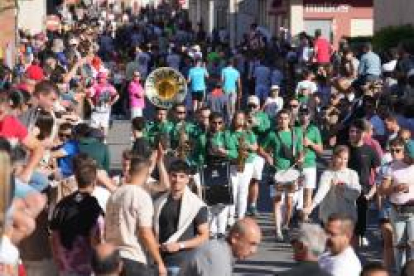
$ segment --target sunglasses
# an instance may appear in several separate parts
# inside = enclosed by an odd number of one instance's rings
[[[248,108],[255,108],[258,106],[254,104],[250,104],[249,103]]]
[[[401,148],[391,148],[390,151],[392,153],[401,153],[403,149]]]
[[[288,105],[292,108],[297,108],[300,106],[298,105],[292,104]]]
[[[186,114],[186,111],[176,111],[177,114]]]
[[[224,123],[221,121],[215,121],[213,122],[212,123],[212,124],[217,125],[221,125]]]
[[[71,134],[67,133],[60,133],[57,135],[61,138],[67,138],[71,137]]]

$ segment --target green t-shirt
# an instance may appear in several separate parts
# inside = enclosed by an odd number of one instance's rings
[[[215,133],[211,139],[211,146],[214,147],[224,147],[227,151],[227,158],[230,159],[236,159],[238,155],[237,148],[237,144],[234,138],[229,131],[225,130],[227,131],[222,131]]]
[[[189,161],[191,164],[201,166],[203,163],[204,165],[206,149],[207,141],[207,132],[203,132],[199,131],[194,139],[194,147],[190,154]]]
[[[161,123],[157,122],[148,122],[145,128],[144,135],[148,140],[151,146],[155,146],[155,142],[157,138],[160,134],[166,135],[169,137],[171,136],[171,132],[173,128],[173,123],[169,121],[166,121]]]
[[[245,140],[248,145],[252,145],[256,143],[257,142],[256,135],[251,131],[232,131],[231,134],[236,143],[237,149],[238,151],[239,147],[239,138],[243,136]],[[256,154],[255,152],[249,152],[248,159],[247,157],[246,163],[252,163]]]
[[[305,137],[309,139],[310,141],[319,145],[323,144],[322,143],[322,140],[321,135],[319,129],[315,126],[310,124],[307,128],[305,132]],[[304,151],[305,155],[303,167],[305,168],[316,167],[316,162],[317,156],[315,151],[311,148],[306,147]]]
[[[293,131],[277,131],[279,132],[272,131],[269,133],[262,143],[262,147],[266,150],[272,149],[273,153],[273,157],[274,165],[278,170],[284,170],[289,168],[294,164],[295,160],[291,160],[287,157],[282,149],[282,144],[286,146],[292,153],[294,147],[294,157],[296,158],[299,153],[303,151],[302,136],[302,131],[298,128],[294,128]]]
[[[254,120],[256,121],[255,126],[252,127],[252,131],[255,133],[258,140],[261,141],[264,139],[270,130],[271,124],[269,117],[265,112],[259,111],[253,115]]]
[[[171,132],[171,146],[174,150],[178,145],[180,132],[181,130],[181,123],[173,123],[173,124],[170,134]],[[196,127],[193,123],[189,122],[185,122],[185,132],[188,137],[188,139],[192,140],[193,139],[196,137]]]

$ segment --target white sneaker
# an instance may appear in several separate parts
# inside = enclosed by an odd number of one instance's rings
[[[370,243],[368,239],[364,236],[360,237],[360,243],[359,241],[360,246],[364,247],[368,247]]]
[[[275,237],[276,242],[284,242],[284,238],[283,234],[281,230],[276,230]]]

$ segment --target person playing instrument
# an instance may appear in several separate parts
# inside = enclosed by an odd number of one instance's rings
[[[169,140],[169,136],[173,127],[173,125],[167,118],[167,109],[156,107],[155,121],[147,123],[146,128],[145,135],[148,139],[150,143],[150,145],[154,147],[154,148],[158,146],[158,142],[162,136],[163,136]]]
[[[277,171],[286,171],[301,163],[303,158],[303,152],[302,131],[298,128],[292,128],[290,124],[291,115],[290,111],[286,109],[282,109],[278,114],[277,118],[277,130],[269,133],[262,143],[259,152],[265,159],[268,164],[275,167]],[[282,200],[285,195],[286,197],[286,213],[285,220],[283,224],[284,228],[288,228],[292,214],[293,208],[293,196],[295,195],[296,181],[295,184],[290,185],[288,190],[282,183],[277,183],[271,190],[271,195],[273,198],[274,210],[273,208],[276,230],[276,239],[279,241],[283,240],[281,214]],[[265,152],[271,148],[272,153]]]
[[[193,250],[208,240],[209,236],[208,219],[208,210],[206,205],[197,195],[192,192],[188,186],[190,179],[190,168],[186,162],[181,160],[176,160],[171,165],[169,169],[169,174],[170,190],[154,202],[154,226],[160,245],[161,255],[167,268],[169,275],[173,276],[178,274],[180,265],[186,260]]]
[[[304,160],[302,169],[303,185],[299,192],[299,195],[297,209],[301,210],[304,207],[310,206],[312,198],[313,191],[316,187],[317,175],[317,162],[316,164],[317,155],[321,155],[323,152],[323,147],[321,135],[319,130],[317,126],[311,123],[311,114],[310,110],[307,105],[302,105],[299,109],[299,122],[302,129],[303,136]],[[304,220],[308,219],[305,215]]]
[[[310,205],[305,207],[303,211],[306,215],[310,215],[315,208],[319,205],[319,217],[322,222],[326,224],[331,214],[338,213],[343,213],[348,215],[353,221],[355,223],[357,219],[356,201],[361,191],[358,174],[353,170],[348,168],[347,166],[349,155],[349,148],[346,146],[338,146],[334,149],[330,168],[323,172],[320,181],[319,188]]]
[[[246,118],[245,113],[241,111],[237,111],[234,116],[231,130],[231,134],[234,138],[237,144],[238,156],[236,163],[243,162],[241,170],[238,167],[237,178],[237,182],[233,184],[233,190],[234,202],[235,204],[230,207],[230,212],[229,216],[230,224],[233,224],[234,216],[236,215],[238,219],[244,218],[247,208],[247,204],[250,180],[251,180],[253,174],[254,160],[258,147],[255,134],[250,130],[246,130]],[[240,144],[244,142],[244,146]],[[241,157],[245,160],[240,160]],[[240,155],[246,155],[243,157]],[[241,164],[235,164],[238,166]]]
[[[257,140],[262,140],[267,134],[270,129],[270,120],[266,113],[260,110],[260,101],[258,97],[253,95],[248,98],[248,114],[246,120],[247,128],[250,128],[256,136]],[[249,189],[249,214],[255,216],[257,215],[257,207],[256,207],[259,194],[259,183],[262,179],[262,174],[264,166],[264,160],[260,155],[255,155],[253,162],[253,172],[251,181]]]
[[[238,155],[236,143],[228,131],[225,131],[223,115],[218,113],[212,113],[210,116],[210,127],[208,135],[207,133],[205,164],[210,165],[218,164],[232,160],[236,160]],[[228,221],[229,208],[225,205],[221,204],[212,207],[213,216],[211,220],[210,230],[212,235],[216,235],[218,237],[224,237],[225,232]],[[237,173],[234,165],[230,170],[230,181],[235,182],[237,178]]]
[[[172,149],[176,149],[179,145],[181,132],[184,130],[188,140],[195,138],[195,126],[193,123],[186,121],[186,113],[187,113],[185,104],[183,103],[179,103],[174,106],[173,111],[173,125],[171,133],[171,145]]]

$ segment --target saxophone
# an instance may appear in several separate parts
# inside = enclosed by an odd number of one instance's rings
[[[249,154],[249,146],[246,140],[244,135],[243,134],[238,137],[238,156],[236,161],[237,171],[239,172],[243,172],[245,167],[245,164]]]
[[[179,136],[178,145],[176,150],[177,156],[180,160],[186,160],[189,152],[190,152],[191,148],[190,145],[190,141],[188,135],[187,135],[185,126],[186,126],[185,122],[182,122],[179,129]]]

